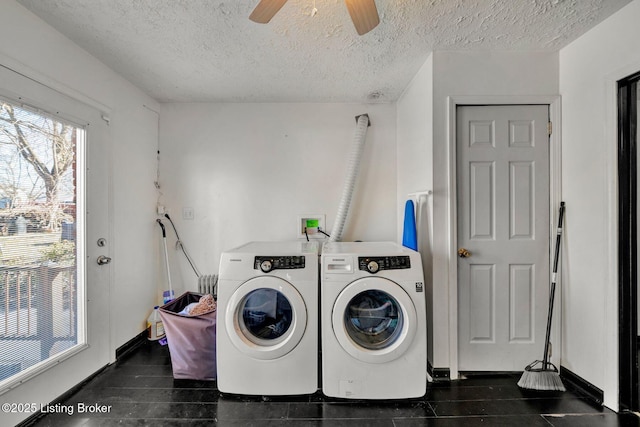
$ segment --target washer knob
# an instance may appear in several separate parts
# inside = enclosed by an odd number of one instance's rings
[[[260,269],[264,272],[266,273],[271,271],[273,267],[271,261],[267,260],[264,260],[260,265]]]
[[[371,261],[367,264],[367,268],[370,273],[375,273],[379,271],[379,264],[375,261]]]

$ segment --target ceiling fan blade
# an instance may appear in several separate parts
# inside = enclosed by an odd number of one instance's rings
[[[282,7],[286,2],[288,0],[261,0],[259,4],[255,8],[249,17],[249,19],[257,23],[268,23]]]
[[[366,34],[379,24],[379,15],[374,0],[345,0],[346,5],[357,32],[360,35]]]

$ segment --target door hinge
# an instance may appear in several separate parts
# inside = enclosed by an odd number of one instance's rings
[[[553,128],[552,127],[552,122],[549,121],[548,124],[548,135],[551,135],[552,133]]]

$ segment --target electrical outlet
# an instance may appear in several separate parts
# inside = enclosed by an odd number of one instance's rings
[[[182,216],[183,220],[194,220],[194,209],[191,207],[183,207],[182,212]]]
[[[311,239],[323,239],[328,237],[320,231],[326,232],[326,219],[324,214],[315,214],[311,215],[299,215],[296,224],[296,234],[297,238],[304,239],[308,238]]]

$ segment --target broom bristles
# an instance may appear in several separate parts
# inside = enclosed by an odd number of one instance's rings
[[[543,367],[539,369],[533,369],[532,367],[540,361],[537,361],[526,367],[521,378],[517,384],[520,388],[527,389],[545,391],[567,391],[554,365],[547,363],[552,368],[547,368]]]

